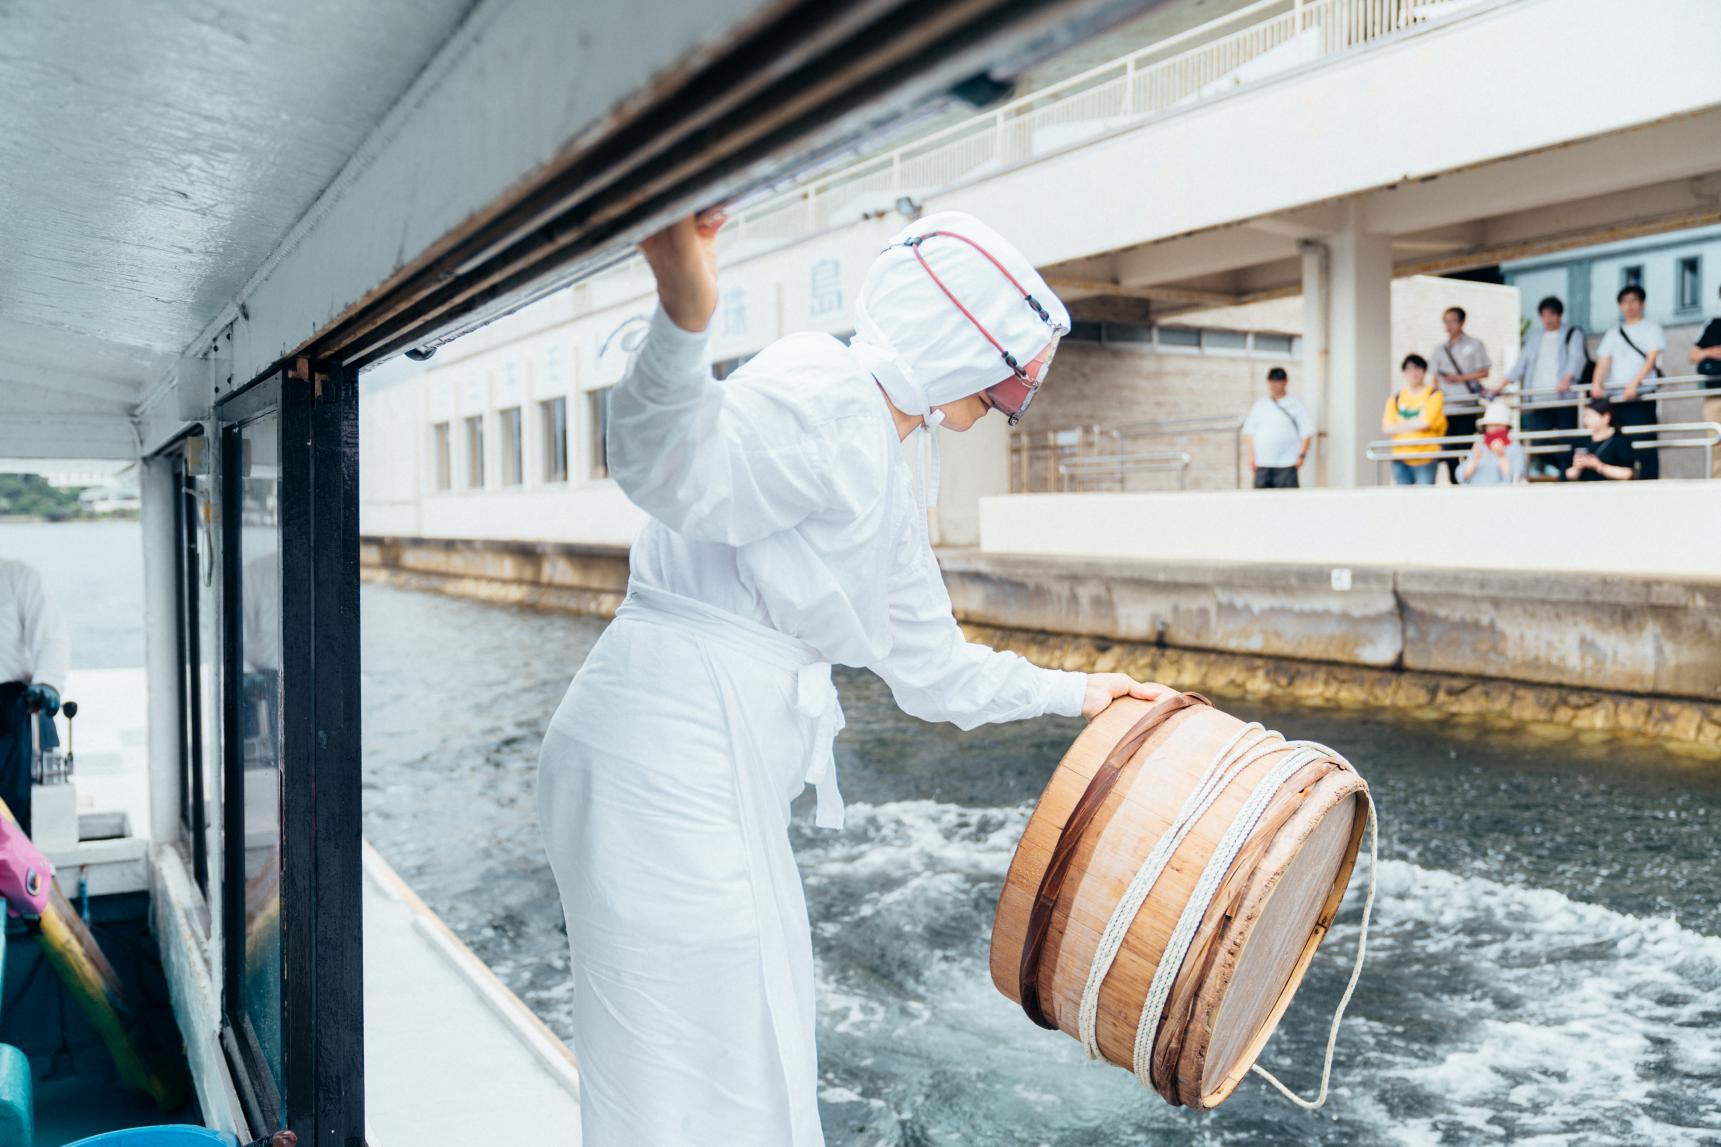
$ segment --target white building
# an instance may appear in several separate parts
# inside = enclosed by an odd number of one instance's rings
[[[1643,287],[1646,293],[1645,316],[1665,327],[1669,342],[1667,360],[1670,372],[1682,373],[1688,350],[1707,321],[1721,315],[1721,226],[1708,226],[1575,249],[1535,258],[1512,261],[1500,265],[1506,281],[1519,289],[1524,318],[1531,319],[1541,298],[1557,296],[1567,305],[1566,317],[1596,337],[1619,322],[1616,295],[1628,283]]]

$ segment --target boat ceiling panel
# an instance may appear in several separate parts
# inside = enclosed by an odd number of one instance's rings
[[[0,2],[0,385],[9,390],[61,374],[81,380],[83,393],[152,381],[268,257],[474,5],[475,0],[296,0],[291,5],[254,0],[89,0],[76,4]]]

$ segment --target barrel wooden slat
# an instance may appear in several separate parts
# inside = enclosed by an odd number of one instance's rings
[[[1276,1025],[1341,897],[1360,843],[1363,819],[1356,809],[1367,786],[1354,772],[1325,757],[1303,766],[1278,791],[1227,873],[1176,977],[1153,1045],[1154,1087],[1171,1102],[1209,1108],[1226,1098]],[[1137,750],[1077,845],[1044,947],[1039,978],[1042,1008],[1061,1030],[1078,1037],[1080,1002],[1100,937],[1126,887],[1218,750],[1243,726],[1241,721],[1209,706],[1195,706],[1172,714]],[[1210,856],[1257,785],[1291,750],[1280,749],[1247,766],[1194,824],[1137,914],[1100,989],[1097,1034],[1101,1052],[1111,1063],[1131,1067],[1139,1014],[1159,959]],[[1115,703],[1082,733],[1053,774],[1023,834],[1005,881],[994,928],[990,965],[995,985],[1018,1004],[1021,951],[1030,908],[1066,821],[1101,762],[1148,708],[1148,703],[1126,699]],[[1254,979],[1225,1007],[1239,966]],[[1250,937],[1263,920],[1276,932],[1257,944]],[[1283,886],[1294,890],[1272,911],[1274,891]]]

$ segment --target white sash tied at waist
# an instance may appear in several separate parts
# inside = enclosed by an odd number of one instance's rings
[[[733,650],[794,674],[796,711],[811,724],[813,733],[804,781],[815,786],[817,797],[816,823],[820,828],[842,829],[845,809],[838,787],[833,742],[845,723],[829,662],[823,661],[811,647],[799,639],[710,604],[668,591],[630,583],[626,596],[615,614],[617,619],[635,619],[713,638],[722,650]]]

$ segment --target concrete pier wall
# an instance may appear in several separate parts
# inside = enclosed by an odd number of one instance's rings
[[[1144,561],[1139,559],[1046,557],[951,549],[939,555],[957,615],[977,637],[1081,669],[1129,665],[1131,672],[1156,672],[1180,687],[1233,692],[1282,687],[1303,700],[1327,699],[1414,709],[1433,705],[1585,729],[1622,729],[1721,747],[1721,583],[1702,579],[1607,577],[1505,571],[1401,569],[1297,564]],[[367,579],[487,600],[609,616],[626,590],[627,550],[615,546],[371,537],[361,549]]]

